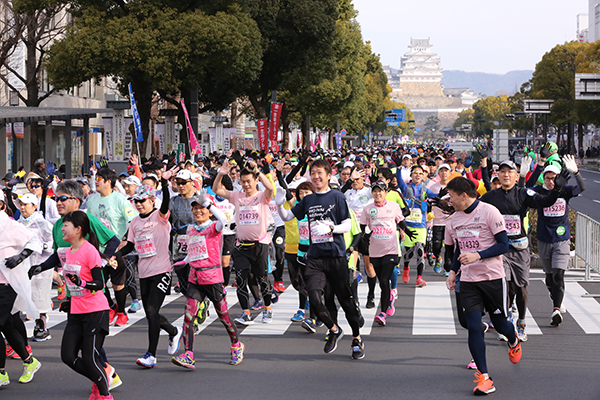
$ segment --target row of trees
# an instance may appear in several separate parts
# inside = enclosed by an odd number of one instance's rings
[[[122,95],[127,95],[127,83],[132,83],[141,117],[144,139],[148,138],[151,105],[156,95],[178,107],[180,96],[189,104],[197,95],[200,112],[210,111],[219,112],[236,103],[236,110],[261,118],[268,117],[272,91],[278,91],[278,100],[283,102],[282,120],[285,130],[291,121],[301,125],[310,115],[314,126],[334,129],[339,121],[348,132],[357,133],[369,127],[380,127],[384,118],[385,102],[390,90],[378,56],[363,39],[351,0],[67,0],[0,0],[9,7],[14,20],[29,18],[19,33],[11,26],[6,30],[20,36],[0,47],[0,62],[6,68],[19,43],[32,34],[33,20],[39,31],[50,33],[33,44],[27,54],[27,75],[22,79],[28,86],[39,88],[46,73],[51,89],[40,96],[39,92],[22,95],[27,106],[36,106],[54,91],[76,87],[87,81],[109,78],[118,83]],[[69,18],[70,24],[56,24],[56,17]]]
[[[466,123],[473,124],[475,134],[479,136],[490,136],[492,129],[499,127],[494,125],[494,121],[501,121],[502,128],[520,132],[531,130],[533,126],[530,115],[512,120],[505,118],[505,114],[513,114],[524,109],[524,99],[547,99],[554,100],[554,104],[548,117],[548,122],[556,126],[559,132],[567,135],[567,146],[568,150],[574,150],[574,135],[577,130],[579,147],[582,148],[585,126],[589,124],[600,125],[600,101],[575,100],[575,73],[600,73],[600,42],[586,43],[573,41],[556,46],[544,55],[536,67],[531,79],[522,85],[519,92],[512,96],[487,97],[475,103],[472,110],[464,110],[454,124],[455,129]]]

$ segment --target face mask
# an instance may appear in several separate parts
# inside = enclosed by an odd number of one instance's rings
[[[462,173],[464,170],[465,169],[458,169],[457,167],[456,172]]]

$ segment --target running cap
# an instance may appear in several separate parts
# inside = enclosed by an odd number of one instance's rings
[[[151,199],[155,198],[156,194],[156,191],[152,186],[148,185],[142,185],[138,187],[137,187],[133,196],[128,199],[131,200],[142,200]]]
[[[438,159],[442,159],[440,160],[444,161],[444,157],[440,155],[438,155],[434,158],[437,160]]]
[[[151,179],[155,181],[157,185],[160,181],[157,175],[150,173],[145,175],[144,179]]]
[[[371,185],[371,189],[372,191],[376,189],[376,188],[381,190],[383,191],[387,191],[388,189],[386,183],[381,181],[377,181]]]
[[[34,194],[30,193],[27,193],[25,194],[19,198],[19,201],[24,204],[33,204],[37,206],[38,204],[38,199]]]
[[[192,172],[186,169],[183,169],[179,171],[176,176],[176,179],[189,180],[193,180]]]
[[[543,171],[543,175],[544,175],[548,172],[553,172],[558,175],[562,172],[561,171],[557,166],[553,165],[548,165]]]
[[[515,163],[509,160],[504,160],[499,164],[499,168],[500,170],[503,166],[507,166],[512,169],[517,170]]]
[[[141,182],[137,176],[133,175],[132,175],[123,180],[123,184],[139,186],[141,185]]]
[[[441,164],[438,168],[438,171],[443,168],[445,168],[449,170],[450,171],[451,171],[451,167],[446,163]]]
[[[88,185],[89,187],[89,183],[87,179],[83,178],[77,178],[76,181],[85,185]]]
[[[412,156],[409,154],[405,154],[404,156],[403,154],[402,160],[407,159],[408,159],[412,160]]]

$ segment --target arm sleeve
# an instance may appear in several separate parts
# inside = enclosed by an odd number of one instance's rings
[[[224,212],[214,205],[211,205],[210,209],[209,210],[217,219],[216,223],[215,228],[217,232],[222,232],[225,225],[227,221],[227,216],[223,213]]]
[[[524,203],[529,207],[534,208],[543,208],[552,206],[556,201],[559,196],[559,194],[556,190],[552,190],[548,195],[542,195],[535,192],[531,197],[527,192]],[[533,189],[527,189],[529,191]]]
[[[163,197],[160,210],[160,214],[163,215],[167,215],[167,214],[169,210],[170,197],[168,187],[168,183],[165,179],[161,179],[161,185],[163,189]]]
[[[104,254],[108,256],[112,256],[116,251],[118,247],[120,244],[120,240],[115,236],[113,236],[106,244]]]
[[[458,258],[460,255],[460,249],[458,245],[452,245],[450,246],[446,245],[446,250],[444,251],[452,251],[453,249],[453,259],[451,269],[453,271],[456,273],[459,271],[461,264],[458,260]]]
[[[479,182],[474,176],[472,172],[467,172],[469,173],[465,173],[465,177],[470,180],[475,184],[477,188],[479,186]]]
[[[498,242],[487,249],[478,252],[481,258],[481,259],[485,259],[495,257],[503,254],[508,252],[509,248],[508,237],[506,231],[502,231],[494,235],[495,239]]]
[[[352,179],[348,179],[347,181],[341,189],[342,194],[343,193],[346,193],[351,187],[353,182]]]
[[[113,254],[114,256],[119,257],[123,257],[125,256],[134,250],[135,247],[133,242],[129,241],[127,241],[127,243],[118,251]]]
[[[486,191],[490,191],[491,189],[491,183],[490,178],[489,171],[487,167],[482,167],[481,170],[482,179],[484,183]]]
[[[340,224],[333,226],[333,233],[337,234],[341,234],[345,233],[350,232],[350,231],[352,227],[350,218],[343,220]]]
[[[91,272],[93,280],[91,281],[86,281],[85,288],[86,289],[94,291],[98,291],[103,289],[104,288],[104,284],[102,272],[102,268],[100,267],[95,267],[91,269]]]
[[[95,193],[96,191],[96,172],[95,170],[91,170],[91,174],[90,185],[91,193]],[[141,178],[140,179],[141,181]]]
[[[123,195],[127,196],[126,192],[121,183],[118,179],[115,184],[115,189],[116,187],[117,191]]]
[[[287,189],[287,183],[283,177],[282,172],[278,170],[276,170],[277,181],[278,181],[280,187],[284,189],[284,190]]]
[[[573,187],[571,194],[572,196],[576,196],[583,192],[586,188],[585,184],[581,175],[581,173],[578,173],[574,175],[577,182],[577,187]]]
[[[13,214],[17,212],[16,211],[17,209],[12,197],[12,190],[10,189],[5,189],[4,191],[6,202],[8,206],[13,212]]]
[[[398,188],[399,188],[401,193],[404,193],[406,190],[407,186],[403,179],[402,178],[402,173],[401,175],[402,168],[397,168],[396,175],[397,182],[398,184]]]

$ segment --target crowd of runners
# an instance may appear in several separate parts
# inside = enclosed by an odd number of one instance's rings
[[[538,154],[527,150],[520,164],[507,160],[492,161],[488,148],[478,145],[473,153],[456,154],[445,146],[410,145],[311,151],[303,150],[279,152],[235,151],[176,162],[175,155],[140,160],[133,154],[126,171],[118,175],[106,162],[92,163],[81,178],[66,180],[51,162],[37,161],[33,172],[5,175],[0,198],[0,344],[5,343],[6,353],[0,351],[0,387],[10,383],[5,367],[7,358],[21,359],[24,365],[19,383],[29,383],[41,366],[27,341],[44,342],[53,338],[47,326],[48,314],[56,307],[68,315],[61,342],[61,361],[93,382],[90,399],[112,399],[111,390],[123,384],[104,347],[111,326],[127,326],[130,314],[145,310],[149,347],[135,362],[142,368],[155,368],[160,330],[168,332],[168,352],[176,366],[195,369],[194,338],[212,304],[231,341],[229,363],[235,365],[242,363],[246,349],[238,337],[237,326],[271,323],[287,280],[298,294],[298,311],[288,317],[312,334],[325,324],[327,330],[324,353],[334,352],[345,333],[338,322],[338,303],[351,329],[351,358],[365,358],[365,345],[359,331],[365,322],[360,309],[379,307],[373,322],[384,327],[394,315],[398,281],[427,291],[425,268],[446,277],[447,289],[455,291],[459,323],[468,331],[468,345],[472,358],[467,367],[476,370],[474,394],[489,394],[496,390],[487,368],[484,335],[491,328],[507,343],[509,361],[519,363],[527,336],[525,320],[530,263],[530,209],[537,209],[537,244],[549,294],[549,324],[558,325],[562,322],[565,271],[568,265],[570,240],[568,202],[586,189],[573,156],[559,157],[555,143],[547,143]],[[176,326],[160,313],[163,302],[172,290],[185,296],[184,325]],[[230,316],[227,302],[227,286],[235,286],[241,312]],[[365,275],[368,286],[367,304],[358,303],[358,285]],[[35,320],[34,337],[28,337],[23,318]],[[57,286],[59,304],[53,304],[53,285]],[[380,286],[380,299],[375,298],[376,284]],[[566,185],[571,175],[576,184]]]

